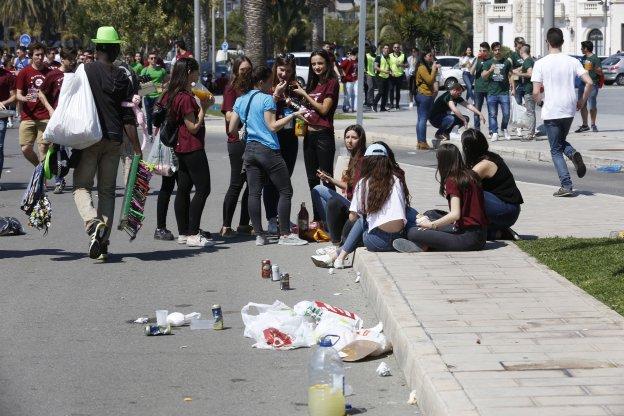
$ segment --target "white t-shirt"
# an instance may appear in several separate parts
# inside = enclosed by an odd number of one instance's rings
[[[474,57],[470,57],[465,55],[460,58],[459,63],[460,67],[463,72],[465,72],[469,71],[473,63],[475,58]],[[463,66],[467,64],[469,64],[467,67]]]
[[[574,83],[576,76],[581,76],[587,72],[578,60],[572,57],[562,53],[550,54],[538,60],[535,64],[532,73],[531,81],[542,83],[544,90],[544,103],[542,108],[541,117],[544,120],[568,118],[574,117],[576,112],[577,98]]]
[[[404,224],[406,223],[406,210],[405,197],[400,180],[394,175],[394,181],[391,193],[379,211],[367,215],[368,229],[371,230],[379,226],[394,220],[402,219]],[[364,210],[361,204],[362,200],[363,184],[364,179],[360,179],[356,185],[350,207],[350,211],[364,216]],[[366,200],[366,195],[364,200]]]

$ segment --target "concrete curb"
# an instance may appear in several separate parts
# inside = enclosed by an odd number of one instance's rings
[[[415,390],[419,406],[423,414],[429,416],[478,416],[479,413],[459,383],[443,361],[436,347],[407,302],[393,278],[375,253],[362,249],[357,249],[353,268],[361,273],[360,283],[364,292],[384,326],[384,331],[393,344],[394,354],[411,390]]]

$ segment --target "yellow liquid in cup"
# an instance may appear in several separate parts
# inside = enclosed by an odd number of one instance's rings
[[[340,389],[335,389],[331,386],[326,384],[317,384],[308,388],[308,410],[310,416],[343,416],[345,413],[345,399],[343,393]]]
[[[201,100],[204,101],[212,98],[212,94],[207,90],[204,89],[192,88],[192,93]]]

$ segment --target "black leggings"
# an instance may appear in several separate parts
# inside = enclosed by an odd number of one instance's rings
[[[294,129],[281,129],[277,134],[280,145],[280,151],[288,169],[289,177],[292,177],[297,157],[299,144],[298,139],[294,132]],[[269,181],[264,187],[263,196],[266,218],[269,219],[277,217],[277,208],[279,197],[279,193],[273,183]]]
[[[439,230],[423,229],[416,227],[412,227],[407,233],[407,238],[422,248],[428,248],[437,251],[477,251],[482,250],[485,245],[486,239],[486,233],[484,229],[480,228],[473,228],[451,233]]]
[[[210,173],[206,152],[202,149],[188,153],[175,153],[179,160],[179,169],[177,173],[177,181],[178,189],[174,204],[175,212],[179,235],[198,235],[202,214],[205,204],[207,198],[210,193]],[[190,194],[193,187],[195,187],[195,192],[191,201]]]
[[[331,239],[332,243],[340,243],[345,226],[349,221],[349,207],[345,205],[344,201],[338,198],[333,197],[328,200],[326,212],[327,226]]]
[[[177,172],[170,176],[162,176],[162,181],[160,190],[158,194],[157,201],[157,229],[166,229],[166,223],[168,208],[171,196],[173,192],[175,185],[177,177]]]
[[[231,169],[230,178],[230,183],[223,202],[223,227],[231,227],[232,220],[238,203],[238,199],[246,180],[246,174],[242,171],[243,163],[243,156],[245,149],[245,143],[241,141],[235,142],[228,142],[227,146]],[[246,186],[241,199],[240,220],[239,225],[249,225],[249,215],[248,204],[249,188]]]
[[[308,131],[304,139],[304,158],[309,188],[311,190],[316,186],[320,184],[320,180],[317,176],[317,171],[319,168],[333,177],[333,168],[335,152],[335,139],[333,129],[324,129],[317,131]],[[313,204],[313,210],[314,220],[317,221],[322,217],[320,213],[323,207]],[[331,184],[325,184],[329,188],[335,190],[335,186]]]

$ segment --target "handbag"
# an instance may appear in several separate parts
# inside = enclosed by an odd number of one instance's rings
[[[253,94],[252,94],[249,101],[245,111],[245,115],[244,122],[242,126],[242,132],[240,135],[240,140],[246,143],[247,135],[247,121],[252,101],[255,95],[259,93],[261,91],[257,91]]]

